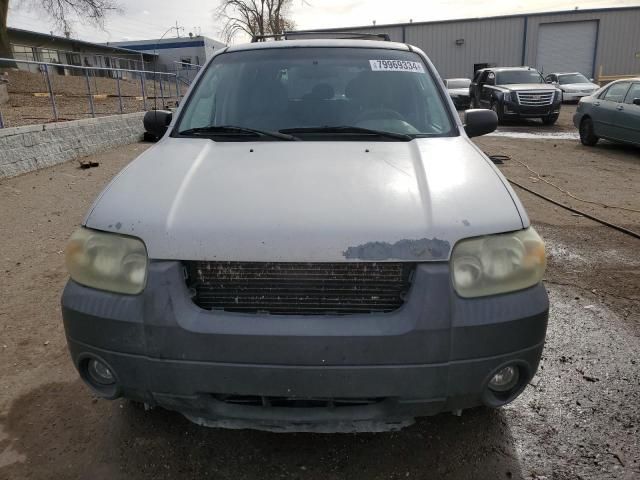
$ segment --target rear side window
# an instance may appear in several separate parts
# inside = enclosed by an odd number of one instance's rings
[[[630,84],[627,82],[621,82],[610,86],[605,92],[602,98],[605,100],[619,103],[623,102],[624,98],[627,93]]]
[[[640,97],[640,83],[633,83],[627,94],[625,99],[625,103],[629,104],[633,104],[634,99],[639,99]]]
[[[178,125],[178,131],[215,126],[232,126],[272,131],[301,128],[345,126],[373,129],[418,136],[446,136],[455,131],[449,112],[433,77],[419,55],[413,52],[387,49],[298,47],[248,50],[221,54],[210,63],[189,99]]]

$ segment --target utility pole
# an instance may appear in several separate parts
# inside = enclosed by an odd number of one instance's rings
[[[176,24],[175,28],[177,36],[177,38],[180,38],[180,27],[178,26],[178,22],[176,19]]]

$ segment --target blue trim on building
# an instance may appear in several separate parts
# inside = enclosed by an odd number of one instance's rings
[[[181,42],[159,43],[132,44],[130,45],[118,45],[121,47],[126,48],[131,50],[142,51],[150,51],[168,49],[175,49],[193,47],[199,47],[205,45],[204,40],[196,40],[198,41]]]
[[[492,20],[525,17],[535,17],[552,15],[575,14],[595,14],[607,12],[614,12],[630,10],[639,10],[639,6],[635,5],[633,6],[613,7],[588,9],[548,11],[545,12],[523,13],[483,17],[460,18],[441,20],[404,23],[387,24],[365,25],[346,27],[322,29],[308,30],[311,32],[341,32],[365,29],[379,29],[389,27],[414,26],[467,22],[473,22],[481,20]]]
[[[596,36],[594,50],[593,55],[592,75],[592,79],[596,77],[596,64],[598,47],[600,30],[600,19],[596,19],[597,24],[596,27]]]
[[[526,58],[528,27],[528,16],[525,16],[524,19],[523,33],[522,54],[522,60],[521,62],[522,66],[526,66]]]

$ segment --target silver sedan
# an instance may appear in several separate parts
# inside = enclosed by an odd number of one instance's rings
[[[582,144],[592,146],[596,144],[600,138],[632,144],[640,146],[640,77],[615,81],[602,88],[590,96],[580,99],[576,112],[573,118],[574,125],[579,129]]]

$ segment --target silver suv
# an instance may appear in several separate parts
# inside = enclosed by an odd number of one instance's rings
[[[463,126],[432,64],[421,50],[404,44],[365,40],[294,40],[234,46],[222,50],[208,62],[177,112],[149,112],[145,125],[163,138],[130,164],[104,189],[67,245],[66,258],[70,278],[62,296],[63,318],[72,359],[82,378],[97,394],[110,399],[121,397],[177,411],[203,426],[295,431],[376,431],[400,428],[420,416],[484,405],[496,408],[517,398],[536,371],[545,339],[549,301],[541,281],[545,267],[545,248],[514,192],[499,171],[468,138],[495,130],[497,116],[489,110],[469,110]]]

